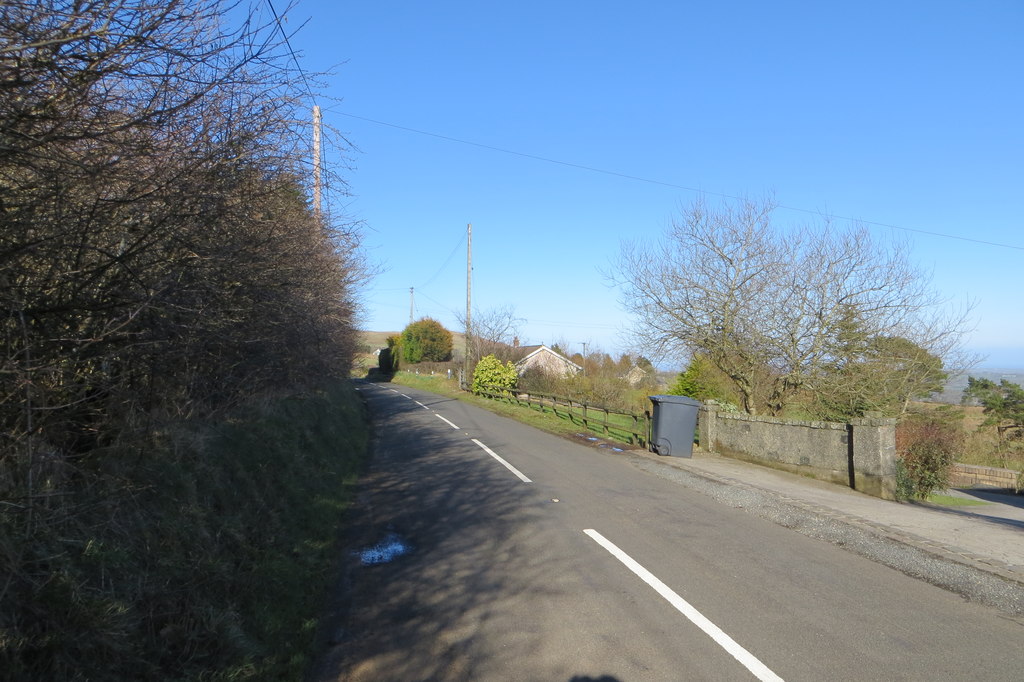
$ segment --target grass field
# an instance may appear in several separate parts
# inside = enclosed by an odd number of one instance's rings
[[[359,331],[357,352],[353,362],[352,375],[356,377],[365,376],[368,370],[378,366],[378,358],[376,353],[379,349],[387,347],[387,339],[391,336],[399,336],[401,331]],[[464,334],[452,331],[453,347],[454,352],[460,356],[465,346],[465,339]]]

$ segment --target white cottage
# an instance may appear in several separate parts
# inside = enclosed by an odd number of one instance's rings
[[[520,352],[526,354],[514,364],[518,373],[521,377],[528,370],[540,370],[546,374],[558,376],[569,376],[582,372],[583,368],[545,345],[525,346],[519,348]]]

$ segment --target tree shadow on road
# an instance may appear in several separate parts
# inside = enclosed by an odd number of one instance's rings
[[[488,678],[500,671],[513,678],[524,672],[523,652],[563,661],[553,673],[556,679],[568,679],[581,660],[568,652],[551,652],[555,645],[531,624],[564,617],[557,606],[568,599],[557,575],[574,575],[573,557],[554,558],[526,550],[534,540],[522,532],[545,514],[558,513],[556,506],[500,467],[462,432],[449,428],[413,400],[397,399],[385,386],[363,392],[375,421],[374,459],[360,484],[359,502],[351,515],[344,536],[340,583],[325,619],[324,637],[327,651],[309,678],[313,680],[438,680]],[[396,537],[409,548],[386,561],[364,565],[359,550],[376,546]],[[535,619],[523,614],[524,603],[540,604]],[[615,680],[608,676],[592,678],[578,675],[571,679]]]

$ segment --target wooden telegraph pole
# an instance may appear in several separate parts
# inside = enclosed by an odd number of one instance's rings
[[[314,213],[318,219],[321,214],[321,111],[319,105],[313,105],[313,179],[314,183],[313,192],[313,205]]]
[[[472,334],[471,327],[471,296],[472,274],[472,226],[471,223],[467,225],[467,288],[465,342],[464,365],[464,381],[467,387],[471,385],[472,381],[469,373],[470,369],[470,354]]]

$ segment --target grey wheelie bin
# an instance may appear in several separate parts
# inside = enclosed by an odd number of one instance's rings
[[[660,455],[668,455],[680,457],[692,457],[692,449],[700,402],[688,397],[672,395],[657,395],[649,397],[653,404],[651,447],[652,451]]]

